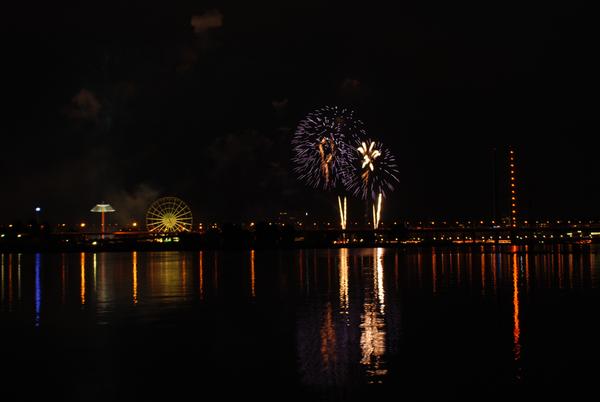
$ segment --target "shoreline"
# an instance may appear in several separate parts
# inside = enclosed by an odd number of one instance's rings
[[[488,252],[526,252],[546,251],[550,248],[558,248],[560,252],[588,252],[600,243],[596,242],[579,243],[575,242],[558,242],[554,242],[476,243],[427,242],[409,243],[373,242],[349,243],[304,243],[280,244],[210,245],[199,243],[180,242],[163,244],[159,243],[136,242],[95,244],[85,243],[67,245],[45,244],[25,244],[0,247],[0,253],[22,253],[26,254],[35,253],[54,253],[101,252],[159,252],[170,251],[189,252],[212,251],[239,251],[262,250],[278,251],[324,249],[361,249],[380,248],[410,251],[425,249],[449,249]]]

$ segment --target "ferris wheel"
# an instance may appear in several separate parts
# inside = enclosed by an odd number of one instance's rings
[[[146,215],[146,224],[148,232],[162,233],[185,232],[190,232],[192,228],[192,213],[187,204],[177,197],[163,197],[152,203],[149,208]]]

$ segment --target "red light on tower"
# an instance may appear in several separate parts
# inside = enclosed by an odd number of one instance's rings
[[[517,214],[516,179],[516,168],[515,153],[513,149],[509,149],[509,165],[510,177],[511,199],[511,212],[510,223],[511,227],[516,228],[517,226]]]

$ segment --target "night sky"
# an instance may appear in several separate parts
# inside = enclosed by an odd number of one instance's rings
[[[382,219],[489,218],[492,210],[492,148],[497,148],[498,169],[503,170],[508,145],[515,146],[519,166],[520,208],[528,218],[598,217],[600,204],[600,165],[592,142],[598,134],[600,89],[599,30],[596,13],[574,2],[536,7],[519,2],[482,2],[478,5],[439,4],[424,1],[402,2],[394,8],[368,1],[356,6],[340,2],[293,0],[266,2],[232,1],[81,1],[5,6],[2,12],[2,131],[0,222],[31,219],[38,204],[49,222],[72,222],[90,218],[89,208],[103,200],[114,205],[121,220],[143,217],[148,204],[160,196],[176,195],[189,203],[198,221],[236,221],[274,217],[281,211],[335,219],[335,194],[318,192],[299,183],[292,172],[290,140],[297,124],[310,111],[325,105],[351,106],[373,136],[388,145],[399,160],[400,184],[387,201]],[[363,202],[351,203],[350,215],[362,216]]]

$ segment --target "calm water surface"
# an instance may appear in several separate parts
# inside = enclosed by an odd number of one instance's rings
[[[0,395],[24,399],[57,397],[61,400],[149,400],[209,399],[212,391],[226,398],[243,394],[246,399],[274,397],[290,400],[365,400],[390,396],[404,400],[527,399],[550,396],[582,398],[595,391],[600,369],[600,249],[554,246],[537,250],[518,248],[361,249],[270,251],[236,251],[46,254],[0,254]]]

